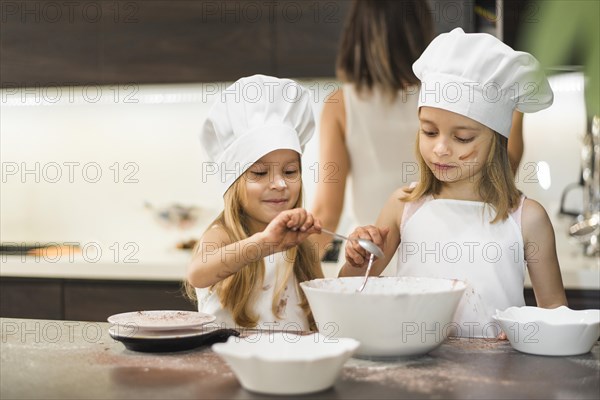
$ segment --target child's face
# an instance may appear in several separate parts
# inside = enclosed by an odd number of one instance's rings
[[[495,133],[491,129],[480,123],[462,115],[445,110],[431,107],[421,107],[419,114],[420,123],[419,140],[419,149],[422,157],[437,179],[443,182],[457,182],[462,181],[477,182],[481,175],[481,171],[487,160]]]
[[[261,230],[275,217],[282,211],[294,208],[300,195],[302,186],[299,154],[292,150],[276,150],[264,156],[251,166],[244,174],[246,194],[243,207],[251,219],[253,227],[257,230]]]

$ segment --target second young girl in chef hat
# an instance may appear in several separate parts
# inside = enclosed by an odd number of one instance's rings
[[[315,126],[308,92],[294,81],[258,75],[239,80],[225,90],[210,111],[200,136],[204,148],[217,170],[224,202],[224,210],[202,235],[188,270],[187,281],[195,290],[200,311],[216,315],[216,323],[220,326],[285,330],[307,330],[315,327],[306,299],[297,284],[302,281],[322,277],[320,263],[311,253],[305,239],[309,235],[320,231],[320,224],[302,207],[301,155],[305,145],[313,134]]]
[[[385,257],[375,262],[372,269],[373,274],[380,274],[399,247],[398,275],[448,278],[464,280],[468,286],[453,321],[456,336],[494,337],[501,333],[491,319],[496,309],[525,305],[523,295],[525,272],[528,268],[538,306],[548,308],[567,305],[555,248],[554,232],[546,211],[540,204],[523,196],[516,188],[507,153],[507,143],[513,111],[534,112],[549,107],[553,100],[552,91],[536,59],[528,53],[515,51],[489,34],[466,34],[459,27],[434,39],[412,67],[421,83],[418,113],[421,127],[417,135],[417,156],[420,166],[420,180],[409,195],[401,188],[390,197],[380,214],[375,226],[360,227],[350,236],[370,239],[384,247]],[[341,276],[365,274],[367,256],[364,249],[349,241],[346,248],[346,263],[340,272]]]

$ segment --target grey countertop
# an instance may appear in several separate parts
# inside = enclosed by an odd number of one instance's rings
[[[207,347],[175,353],[138,353],[127,350],[108,335],[109,323],[12,319],[4,318],[0,320],[2,335],[1,343],[0,394],[1,399],[66,398],[122,399],[136,398],[141,399],[225,398],[246,399],[265,397],[244,390],[226,364]],[[598,342],[590,353],[569,357],[548,357],[528,355],[514,351],[508,342],[482,339],[451,339],[426,356],[392,361],[375,361],[351,359],[346,363],[340,377],[333,388],[311,396],[317,398],[484,398],[595,399],[600,391],[600,347]]]

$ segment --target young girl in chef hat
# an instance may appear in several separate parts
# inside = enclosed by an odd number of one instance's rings
[[[298,282],[323,277],[319,261],[312,256],[305,240],[308,235],[320,231],[320,224],[302,207],[301,155],[305,145],[313,134],[315,124],[308,92],[294,81],[258,75],[239,80],[225,90],[210,111],[200,135],[203,146],[218,171],[225,208],[208,228],[200,239],[187,274],[188,289],[195,288],[199,310],[217,316],[216,323],[220,326],[285,330],[307,330],[315,326],[305,298],[298,286]]]
[[[411,192],[399,189],[389,199],[380,214],[375,225],[357,228],[351,236],[369,239],[384,247],[385,257],[375,262],[371,270],[374,275],[380,275],[399,246],[397,275],[438,277],[464,280],[468,285],[453,322],[456,335],[472,337],[494,337],[501,334],[491,318],[495,310],[524,305],[523,289],[526,267],[529,272],[538,306],[550,309],[567,304],[555,248],[554,232],[546,211],[540,204],[522,195],[516,188],[507,153],[507,143],[513,111],[535,112],[551,106],[553,99],[552,91],[536,59],[528,53],[515,51],[489,34],[466,34],[458,28],[434,39],[413,66],[413,70],[422,83],[418,110],[420,129],[417,135],[417,156],[420,166],[420,179]],[[340,272],[341,276],[364,275],[368,256],[362,248],[349,241],[346,248],[346,263]]]

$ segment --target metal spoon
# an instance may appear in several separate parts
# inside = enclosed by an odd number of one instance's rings
[[[334,232],[330,231],[326,229],[322,228],[321,231],[328,234],[338,237],[345,240],[357,242],[360,246],[368,252],[374,255],[378,258],[382,258],[384,255],[383,251],[376,245],[372,241],[364,239],[353,239]]]
[[[357,290],[357,292],[362,292],[366,285],[369,277],[370,271],[374,261],[375,255],[373,254],[371,254],[369,258],[369,261],[367,269],[364,280],[362,284]]]
[[[375,257],[382,258],[384,255],[383,251],[376,245],[371,241],[364,239],[352,239],[334,232],[327,230],[322,228],[321,231],[343,239],[351,241],[356,241],[364,249],[371,254],[363,283],[357,290],[357,292],[362,292],[365,287],[368,280],[369,274]]]

